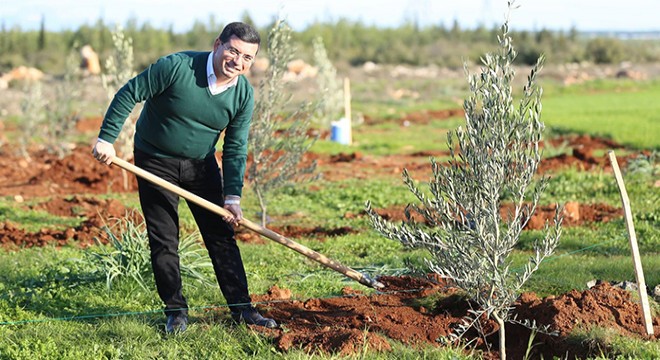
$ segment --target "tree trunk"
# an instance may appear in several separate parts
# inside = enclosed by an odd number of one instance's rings
[[[129,189],[129,182],[128,184],[129,179],[127,171],[124,169],[122,169],[123,187],[125,191],[128,191]]]
[[[505,324],[502,318],[496,315],[493,315],[495,319],[499,326],[499,345],[500,359],[502,360],[506,360],[506,351],[505,338],[506,340],[505,331]]]
[[[258,186],[255,186],[256,189],[255,192],[258,198],[261,211],[261,226],[266,228],[267,216],[266,214],[267,208],[264,197],[263,197],[261,192],[258,188]]]

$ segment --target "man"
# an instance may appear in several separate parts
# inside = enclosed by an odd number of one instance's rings
[[[260,45],[260,36],[254,28],[246,24],[235,22],[227,25],[215,41],[212,52],[180,52],[163,57],[128,82],[117,92],[106,113],[93,153],[97,160],[110,166],[116,153],[112,144],[116,139],[125,120],[137,102],[146,101],[136,125],[134,157],[136,165],[228,210],[234,216],[223,218],[193,203],[188,203],[209,253],[220,288],[231,309],[233,321],[273,328],[278,326],[274,320],[262,317],[251,304],[245,272],[240,253],[235,241],[233,228],[243,217],[240,205],[247,154],[247,140],[254,104],[253,88],[244,75],[250,70]],[[152,264],[158,293],[164,304],[167,317],[166,332],[184,331],[187,326],[187,303],[182,291],[178,252],[179,233],[178,196],[138,177],[138,192],[146,223],[150,246]],[[224,130],[221,174],[215,157],[215,146]]]

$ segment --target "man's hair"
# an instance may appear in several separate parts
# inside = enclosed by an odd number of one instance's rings
[[[222,43],[226,43],[234,35],[244,42],[260,45],[260,36],[258,32],[255,28],[248,24],[240,22],[233,22],[226,25],[219,36],[219,38]]]

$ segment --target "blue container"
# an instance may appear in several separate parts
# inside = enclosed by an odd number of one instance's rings
[[[351,144],[351,130],[350,123],[347,119],[343,118],[338,121],[332,122],[331,127],[331,141],[346,145]]]

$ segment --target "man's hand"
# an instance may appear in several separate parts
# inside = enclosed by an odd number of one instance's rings
[[[232,213],[233,217],[224,217],[224,220],[236,227],[243,218],[242,210],[240,204],[240,197],[233,195],[226,195],[225,198],[224,209],[225,209]]]
[[[111,165],[113,158],[117,155],[113,145],[111,143],[98,139],[93,147],[92,152],[93,155],[98,161],[107,165]]]

